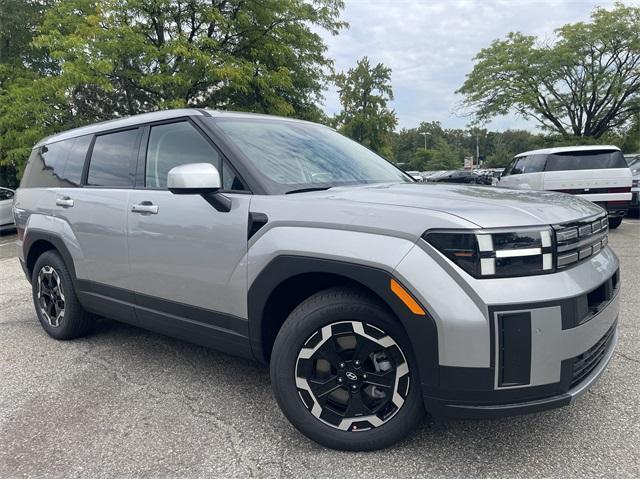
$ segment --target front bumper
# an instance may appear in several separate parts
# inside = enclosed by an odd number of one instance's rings
[[[585,377],[571,386],[564,392],[560,392],[548,396],[516,402],[493,403],[466,401],[455,401],[424,395],[425,408],[433,415],[438,416],[464,418],[495,418],[539,412],[565,406],[571,404],[591,387],[602,374],[613,356],[618,340],[617,324],[614,324],[609,335],[598,350],[597,360],[595,360],[593,366]]]
[[[539,411],[569,404],[592,384],[604,370],[612,355],[617,341],[617,323],[620,295],[619,262],[609,246],[584,263],[554,274],[527,277],[478,280],[456,273],[456,268],[426,245],[410,253],[394,272],[426,307],[437,332],[437,340],[427,343],[412,333],[413,346],[421,363],[424,349],[437,348],[437,368],[420,363],[421,385],[426,408],[433,415],[461,417],[494,417]]]

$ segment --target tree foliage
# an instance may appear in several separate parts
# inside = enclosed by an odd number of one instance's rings
[[[24,164],[30,147],[41,137],[54,132],[104,119],[175,107],[203,107],[261,112],[314,120],[320,120],[323,114],[317,105],[333,68],[319,31],[337,34],[346,24],[340,20],[342,0],[144,0],[1,0],[0,41],[4,51],[0,55],[0,163]]]
[[[474,112],[476,120],[483,121],[515,111],[524,117],[535,119],[545,130],[565,136],[601,138],[608,131],[628,125],[640,107],[640,8],[617,3],[612,10],[597,8],[592,13],[590,22],[569,24],[557,29],[555,41],[547,42],[519,33],[510,33],[505,40],[497,40],[477,54],[475,66],[458,92],[465,96],[464,104]]]
[[[396,113],[388,108],[388,102],[394,98],[391,83],[391,69],[380,63],[372,67],[368,58],[364,58],[358,61],[356,67],[350,69],[335,76],[334,80],[339,92],[339,96],[342,109],[334,120],[341,132],[388,158],[391,154],[390,143],[391,134],[397,123]]]

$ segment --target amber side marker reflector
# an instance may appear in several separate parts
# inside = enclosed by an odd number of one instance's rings
[[[393,293],[403,302],[412,313],[418,315],[423,316],[427,315],[423,309],[403,287],[395,280],[391,278],[390,283],[390,288]]]

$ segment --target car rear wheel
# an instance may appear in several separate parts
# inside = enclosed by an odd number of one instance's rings
[[[609,227],[610,229],[614,229],[618,228],[621,224],[623,219],[623,217],[619,216],[617,217],[610,218],[608,219]]]
[[[407,436],[421,422],[424,412],[417,371],[409,341],[403,329],[382,303],[355,289],[335,288],[317,293],[298,306],[290,315],[279,332],[274,345],[271,361],[271,378],[275,396],[283,412],[296,428],[312,440],[331,448],[347,450],[373,450],[386,447]]]
[[[57,339],[72,339],[88,334],[93,324],[93,319],[90,314],[83,309],[77,298],[69,272],[60,255],[52,249],[43,253],[36,261],[32,275],[32,289],[34,304],[38,318],[44,330],[51,336]]]

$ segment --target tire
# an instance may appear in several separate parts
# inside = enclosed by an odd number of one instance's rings
[[[275,397],[284,414],[297,429],[309,438],[329,448],[354,451],[367,451],[385,448],[406,437],[420,423],[425,414],[417,368],[409,340],[401,325],[382,303],[361,290],[346,288],[332,288],[317,293],[300,304],[289,316],[278,333],[272,352],[270,368],[272,385]],[[333,390],[324,396],[322,407],[312,391],[319,383]],[[321,366],[326,375],[321,383],[315,376]],[[388,384],[384,387],[372,386],[371,381]],[[384,404],[376,414],[370,414],[378,404]],[[361,411],[360,415],[353,415],[349,411]],[[301,371],[313,371],[309,377]],[[357,407],[361,404],[367,404],[366,409]],[[317,351],[307,358],[314,347]],[[333,363],[323,358],[334,358]]]
[[[55,250],[48,250],[37,258],[32,275],[32,293],[37,316],[43,329],[53,338],[61,340],[73,339],[86,335],[91,329],[94,323],[92,316],[82,308],[77,298],[69,271],[60,255]],[[56,307],[49,306],[56,302]],[[54,301],[54,297],[59,301]]]
[[[610,229],[614,229],[618,228],[621,224],[623,219],[623,217],[619,216],[617,217],[610,218],[608,219],[609,227]]]

